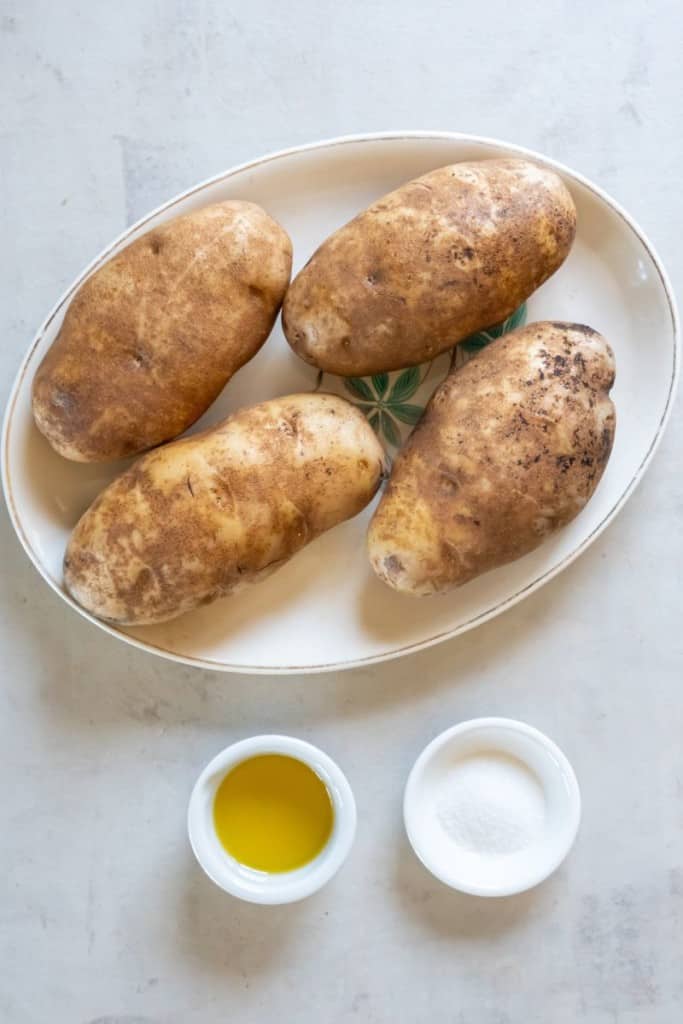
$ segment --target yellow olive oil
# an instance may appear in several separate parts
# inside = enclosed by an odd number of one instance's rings
[[[286,755],[270,754],[256,756],[239,764],[226,775],[217,789],[213,810],[214,824],[219,840],[227,852],[245,866],[265,872],[284,872],[300,868],[315,858],[329,840],[334,820],[333,808],[327,788],[317,774],[302,761]]]

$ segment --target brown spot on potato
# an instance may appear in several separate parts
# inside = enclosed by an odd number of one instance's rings
[[[453,495],[460,487],[460,482],[457,477],[456,474],[445,468],[441,467],[439,471],[441,476],[441,480],[446,490]]]
[[[389,577],[396,576],[404,571],[404,567],[399,558],[394,555],[390,555],[383,559],[383,567]]]
[[[154,585],[155,579],[154,574],[150,568],[144,567],[138,574],[135,581],[135,589],[139,591],[143,591]]]
[[[149,362],[146,355],[141,349],[137,349],[131,354],[131,358],[134,365],[138,368],[148,368]]]
[[[298,418],[297,414],[295,414],[283,418],[278,425],[278,430],[282,433],[294,438],[298,438]]]
[[[582,334],[588,337],[600,337],[599,333],[588,325],[554,321],[549,321],[551,325],[559,330],[565,330],[569,329],[573,332]]]
[[[600,460],[606,462],[611,452],[614,435],[614,426],[613,425],[603,427],[600,438],[600,452],[599,456]]]

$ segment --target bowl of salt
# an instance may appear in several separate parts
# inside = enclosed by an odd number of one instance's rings
[[[404,797],[404,821],[410,843],[427,870],[447,885],[462,892],[485,897],[509,896],[530,889],[547,878],[561,864],[574,842],[580,821],[581,801],[576,775],[566,757],[547,736],[527,724],[504,718],[481,718],[460,723],[437,736],[418,757],[408,779]]]

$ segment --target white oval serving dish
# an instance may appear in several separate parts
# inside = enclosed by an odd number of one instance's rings
[[[571,170],[521,147],[457,133],[397,132],[336,139],[275,153],[232,169],[176,197],[128,229],[83,271],[43,322],[21,366],[8,403],[2,441],[3,484],[13,525],[28,555],[50,586],[71,606],[103,630],[150,652],[203,668],[239,672],[294,673],[336,670],[391,659],[455,636],[504,611],[552,578],[585,550],[614,517],[641,478],[660,439],[671,407],[679,364],[677,316],[671,288],[655,251],[627,213],[599,188]],[[32,376],[58,331],[70,299],[85,277],[136,236],[173,216],[221,199],[242,198],[259,202],[286,227],[294,242],[295,273],[328,234],[373,200],[408,179],[449,162],[503,155],[525,156],[555,167],[570,188],[578,209],[578,236],[567,263],[528,302],[527,320],[550,318],[587,323],[606,335],[615,350],[618,376],[614,392],[618,421],[614,451],[597,493],[577,519],[535,552],[444,597],[419,601],[390,591],[373,576],[366,557],[364,535],[372,509],[317,540],[266,581],[245,592],[161,625],[123,629],[100,622],[78,607],[62,588],[62,558],[70,531],[91,500],[123,465],[87,466],[67,462],[54,453],[32,423],[30,397]],[[317,387],[317,372],[292,354],[278,325],[258,356],[239,372],[191,432],[202,429],[238,407],[258,400]],[[409,401],[423,403],[438,380],[432,376]],[[340,380],[327,377],[322,386],[355,397]]]

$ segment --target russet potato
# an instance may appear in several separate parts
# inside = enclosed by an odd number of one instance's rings
[[[77,462],[102,462],[138,453],[178,436],[205,412],[234,373],[257,352],[271,331],[290,277],[292,250],[287,233],[262,209],[254,203],[228,200],[176,218],[149,231],[106,262],[80,286],[68,309],[61,329],[38,369],[33,384],[33,414],[38,427],[58,453]]]
[[[615,428],[615,409],[609,395],[615,372],[612,351],[603,337],[591,328],[571,323],[538,322],[504,335],[447,378],[432,396],[423,417],[395,462],[390,480],[369,527],[368,548],[372,566],[381,580],[402,593],[424,595],[445,592],[531,551],[577,515],[595,492],[611,452]]]
[[[324,371],[345,376],[363,376],[426,362],[476,331],[503,321],[564,262],[574,239],[577,213],[567,188],[553,171],[526,160],[506,158],[457,163],[432,171],[383,197],[327,239],[293,280],[283,303],[283,327],[289,343],[299,356]]]
[[[78,603],[97,617],[120,624],[141,624],[165,621],[264,578],[318,535],[363,510],[376,492],[384,469],[384,452],[363,414],[346,400],[330,395],[311,393],[278,398],[239,411],[212,429],[162,447],[141,457],[100,495],[76,525],[65,554],[64,573],[66,588]]]

